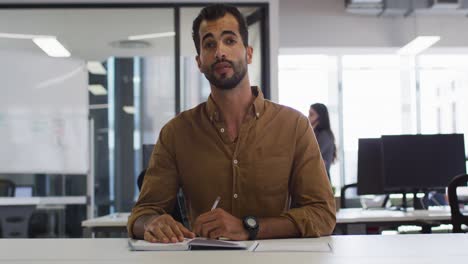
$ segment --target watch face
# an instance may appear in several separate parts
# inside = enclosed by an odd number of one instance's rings
[[[256,226],[257,222],[254,218],[248,218],[246,221],[247,225],[251,227],[252,228]]]

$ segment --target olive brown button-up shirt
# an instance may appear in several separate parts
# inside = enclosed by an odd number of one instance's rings
[[[248,115],[241,126],[237,139],[231,142],[219,110],[212,98],[192,109],[181,113],[164,126],[151,156],[139,198],[132,211],[127,225],[129,234],[133,238],[133,225],[140,216],[145,215],[171,213],[175,206],[177,190],[181,187],[185,196],[189,221],[193,222],[199,215],[210,210],[217,196],[221,197],[218,207],[239,218],[247,216],[264,217],[286,217],[294,223],[303,237],[313,237],[331,234],[335,225],[335,201],[315,136],[307,118],[297,111],[264,99],[260,89],[252,86],[252,91],[256,96]]]

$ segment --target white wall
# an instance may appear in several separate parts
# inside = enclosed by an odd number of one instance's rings
[[[436,47],[455,47],[468,46],[468,34],[465,33],[468,28],[468,19],[463,15],[450,15],[424,14],[412,15],[407,18],[386,16],[380,17],[346,13],[344,0],[280,0],[279,10],[280,18],[280,48],[305,47],[396,47],[404,45],[417,35],[438,35],[442,37]]]

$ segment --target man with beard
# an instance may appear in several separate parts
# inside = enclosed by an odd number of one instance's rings
[[[204,8],[193,22],[193,37],[197,53],[196,60],[200,70],[210,82],[211,94],[206,102],[177,116],[164,126],[152,154],[139,198],[128,221],[129,236],[153,242],[171,243],[198,236],[216,239],[223,238],[238,240],[297,237],[314,237],[331,234],[335,225],[335,202],[316,139],[307,118],[293,109],[265,100],[259,87],[250,87],[247,66],[252,60],[253,49],[248,44],[248,32],[245,20],[235,7],[217,4]],[[176,201],[176,193],[181,187],[186,199],[188,218],[193,228],[189,230],[170,216]]]

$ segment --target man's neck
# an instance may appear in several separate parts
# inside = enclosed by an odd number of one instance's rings
[[[237,137],[239,129],[242,123],[246,117],[251,104],[254,101],[255,97],[252,93],[249,80],[247,76],[235,88],[228,90],[222,90],[212,86],[212,97],[215,102],[220,109],[222,115],[228,130],[231,139],[235,139]]]

